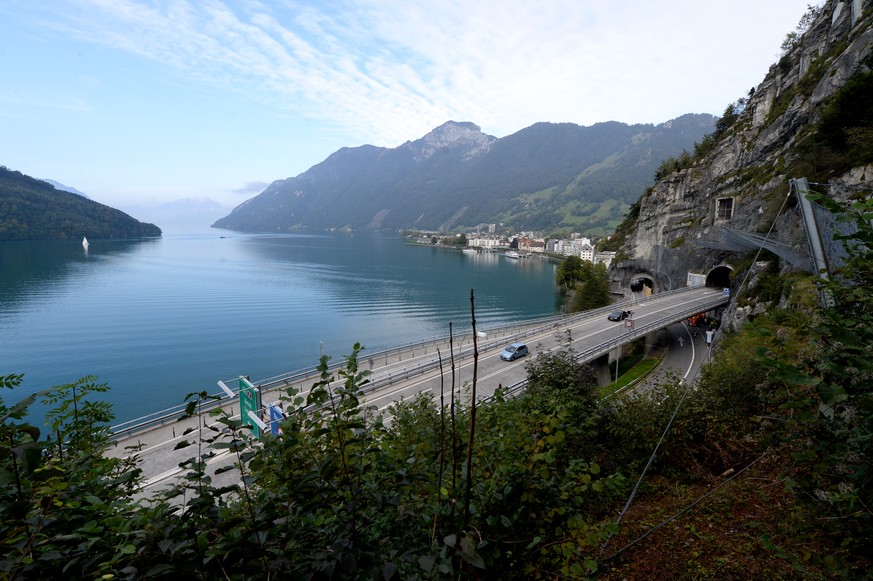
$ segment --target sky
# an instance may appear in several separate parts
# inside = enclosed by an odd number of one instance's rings
[[[502,138],[538,122],[570,122],[585,126],[606,121],[659,124],[687,113],[722,114],[728,104],[746,96],[780,57],[782,41],[797,25],[812,0],[625,0],[621,2],[586,0],[315,0],[1,0],[0,5],[0,164],[37,178],[56,180],[110,206],[154,205],[185,198],[209,198],[231,208],[261,192],[271,181],[299,175],[341,148],[369,144],[392,148],[419,138],[448,120],[474,122],[487,134]]]

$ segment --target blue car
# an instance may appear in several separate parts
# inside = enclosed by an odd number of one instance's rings
[[[504,349],[500,354],[500,359],[507,361],[511,361],[524,356],[529,353],[528,347],[523,343],[513,343],[504,348]]]

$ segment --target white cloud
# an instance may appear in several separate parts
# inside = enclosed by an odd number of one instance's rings
[[[225,202],[236,197],[230,185],[297,175],[341,147],[367,143],[392,147],[421,136],[447,120],[472,121],[499,138],[540,121],[592,123],[611,120],[633,123],[659,123],[689,112],[719,113],[763,79],[769,66],[778,60],[780,44],[805,12],[807,0],[735,0],[728,5],[687,0],[603,2],[584,0],[432,0],[425,3],[403,0],[33,0],[5,0],[0,5],[0,55],[5,78],[0,97],[10,145],[0,151],[7,163],[98,193],[168,198],[178,192],[197,196],[225,195]]]
[[[487,131],[506,135],[538,120],[571,121],[587,124],[605,120],[660,122],[684,112],[714,112],[745,93],[729,93],[733,70],[748,68],[746,47],[775,61],[779,39],[792,29],[783,23],[798,21],[804,4],[782,0],[771,7],[745,0],[726,5],[677,0],[665,5],[648,1],[604,2],[442,1],[423,3],[394,0],[360,0],[311,6],[292,2],[277,4],[186,1],[80,0],[81,10],[62,13],[64,27],[78,38],[129,52],[173,67],[181,73],[341,126],[364,139],[387,145],[417,137],[449,118],[475,121]],[[749,32],[774,14],[787,13],[790,18],[778,21],[779,29],[766,46],[755,45]],[[767,70],[759,65],[747,78],[761,80]]]
[[[269,186],[268,182],[259,181],[247,182],[244,186],[232,190],[233,194],[243,195],[247,197],[250,197],[261,192]]]

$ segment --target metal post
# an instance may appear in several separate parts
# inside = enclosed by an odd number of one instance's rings
[[[617,346],[616,359],[616,369],[615,382],[617,382],[619,377],[619,366],[620,356],[621,346],[620,342]]]
[[[668,291],[673,289],[672,288],[672,280],[670,276],[665,272],[660,270],[650,268],[649,270],[652,272],[661,274],[667,277],[668,281]]]
[[[812,257],[816,275],[823,281],[827,281],[829,277],[827,264],[820,234],[811,203],[807,198],[809,191],[807,178],[798,178],[790,181],[795,187],[795,191],[805,226],[809,248],[809,252]],[[821,290],[821,304],[826,307],[833,306],[834,302],[832,295],[825,290]]]

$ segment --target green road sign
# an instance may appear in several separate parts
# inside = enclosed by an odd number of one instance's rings
[[[246,378],[241,376],[238,381],[240,400],[240,409],[242,422],[250,427],[255,438],[260,438],[261,434],[261,430],[258,424],[252,416],[259,417],[261,406],[261,395],[259,389],[252,385]]]

